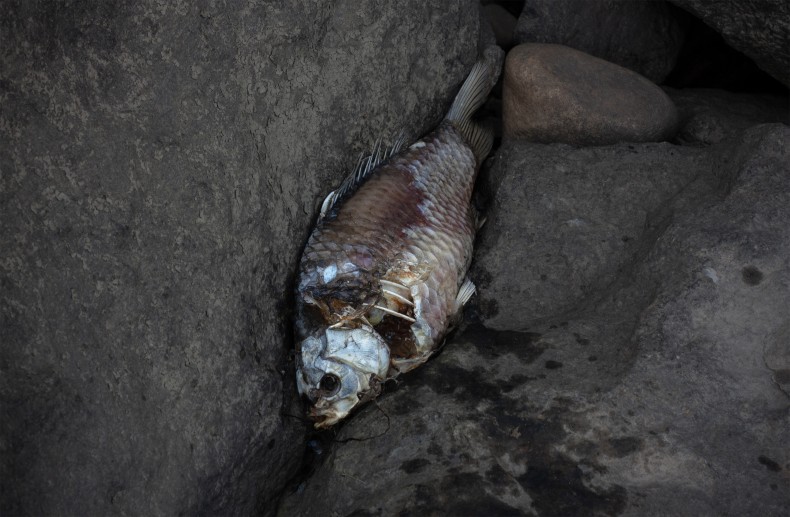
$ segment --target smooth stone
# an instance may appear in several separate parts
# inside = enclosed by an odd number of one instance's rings
[[[658,86],[632,71],[565,46],[548,44],[521,44],[508,53],[505,66],[503,92],[503,129],[505,138],[515,138],[547,143],[560,142],[575,145],[602,145],[623,142],[654,142],[667,140],[674,135],[678,119],[677,111],[672,101]]]

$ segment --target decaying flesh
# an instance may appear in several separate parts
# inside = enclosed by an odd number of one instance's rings
[[[476,220],[471,203],[472,189],[479,166],[491,148],[492,132],[475,124],[471,117],[484,101],[496,81],[501,65],[501,52],[491,49],[473,68],[443,122],[433,132],[406,148],[399,143],[388,149],[378,146],[371,157],[361,163],[340,187],[328,195],[301,259],[297,289],[297,383],[300,393],[310,400],[310,414],[318,428],[331,426],[360,404],[379,395],[383,382],[424,363],[440,345],[450,323],[474,292],[474,286],[465,277],[471,259]]]

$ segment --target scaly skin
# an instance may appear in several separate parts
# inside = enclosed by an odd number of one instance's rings
[[[475,228],[469,204],[477,168],[473,153],[451,123],[444,122],[433,132],[378,167],[350,197],[342,202],[321,221],[309,239],[300,266],[300,282],[298,288],[299,320],[296,327],[303,338],[341,320],[342,313],[350,320],[369,315],[372,305],[379,302],[382,293],[378,280],[382,278],[408,286],[414,306],[411,313],[416,320],[411,326],[410,334],[402,338],[413,340],[413,354],[393,360],[397,370],[405,371],[424,362],[440,343],[447,329],[449,320],[457,311],[456,296],[470,262]],[[322,314],[308,314],[313,301],[327,306]],[[332,277],[333,267],[338,272]]]
[[[347,194],[318,223],[307,244],[300,265],[300,275],[297,291],[297,382],[300,392],[311,401],[310,415],[318,428],[334,425],[358,405],[379,395],[383,382],[424,363],[441,343],[451,318],[460,310],[456,297],[470,263],[475,228],[470,201],[478,165],[473,152],[453,123],[445,121],[432,133],[375,168],[355,191]]]
[[[492,132],[471,120],[493,87],[501,70],[503,52],[496,46],[487,48],[469,72],[443,122],[432,133],[371,169],[375,159],[360,169],[327,198],[301,259],[297,294],[297,372],[297,388],[311,403],[310,415],[318,428],[332,426],[359,405],[378,396],[385,381],[424,363],[442,342],[452,318],[475,289],[463,283],[471,258],[475,224],[470,202],[477,169],[492,147]]]

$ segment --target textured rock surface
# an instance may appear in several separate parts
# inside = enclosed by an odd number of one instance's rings
[[[790,4],[784,0],[759,0],[753,1],[731,0],[721,0],[713,2],[706,0],[669,0],[674,4],[690,12],[722,35],[729,45],[751,58],[764,70],[787,86],[790,86]]]
[[[664,2],[644,2],[597,0],[530,0],[525,2],[516,30],[515,39],[517,43],[548,43],[565,45],[617,64],[634,71],[657,83],[661,82],[673,68],[683,42],[683,31],[680,24]]]
[[[755,125],[775,122],[790,123],[790,109],[787,96],[764,94],[741,94],[711,89],[680,89],[664,88],[677,107],[681,121],[676,139],[683,143],[693,145],[705,145],[714,144],[731,137]]]
[[[521,44],[508,53],[505,66],[503,89],[503,129],[505,137],[520,138],[538,142],[560,142],[578,145],[598,145],[621,142],[663,141],[673,136],[677,120],[677,113],[673,103],[661,89],[643,77],[629,70],[562,45],[538,44]]]
[[[790,439],[790,397],[787,391],[787,339],[790,271],[790,236],[786,230],[790,212],[790,175],[787,144],[790,132],[786,126],[761,126],[747,132],[741,145],[724,145],[708,150],[718,162],[665,202],[665,208],[651,218],[656,231],[645,239],[634,266],[601,291],[599,303],[577,307],[525,332],[517,323],[510,330],[490,331],[474,324],[450,342],[439,357],[402,379],[402,385],[348,421],[336,436],[323,464],[281,503],[280,515],[349,514],[609,515],[724,514],[782,515],[790,503],[787,478],[790,462],[786,445]],[[561,253],[554,241],[534,243],[548,254]],[[514,219],[544,209],[540,206],[524,206]],[[499,232],[496,221],[488,221],[485,233]],[[522,311],[532,311],[533,300],[521,300]],[[494,245],[509,248],[513,240],[501,239]],[[511,275],[513,283],[533,280]],[[568,149],[552,145],[559,155]]]
[[[524,330],[547,318],[564,313],[594,299],[632,263],[654,231],[654,218],[668,200],[709,169],[710,155],[699,149],[675,146],[667,143],[624,145],[576,149],[562,144],[548,145],[508,141],[497,152],[494,165],[484,178],[492,199],[485,230],[478,237],[474,277],[482,284],[478,300],[487,316],[484,322],[487,327],[502,330]]]
[[[0,32],[0,208],[0,402],[0,513],[7,515],[197,514],[248,514],[267,509],[299,462],[304,430],[298,420],[281,415],[295,394],[288,357],[291,277],[319,201],[364,147],[405,127],[414,137],[439,121],[476,56],[479,16],[477,2],[412,1],[397,7],[384,2],[289,3],[184,4],[152,0],[144,2],[5,2]]]

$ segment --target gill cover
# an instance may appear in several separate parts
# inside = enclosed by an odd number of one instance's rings
[[[314,407],[311,413],[317,420],[316,427],[323,427],[331,425],[347,415],[371,390],[371,378],[382,382],[385,378],[390,364],[389,348],[379,335],[370,327],[351,329],[327,329],[322,337],[310,336],[301,343],[301,357],[297,379],[298,391],[310,400]]]

